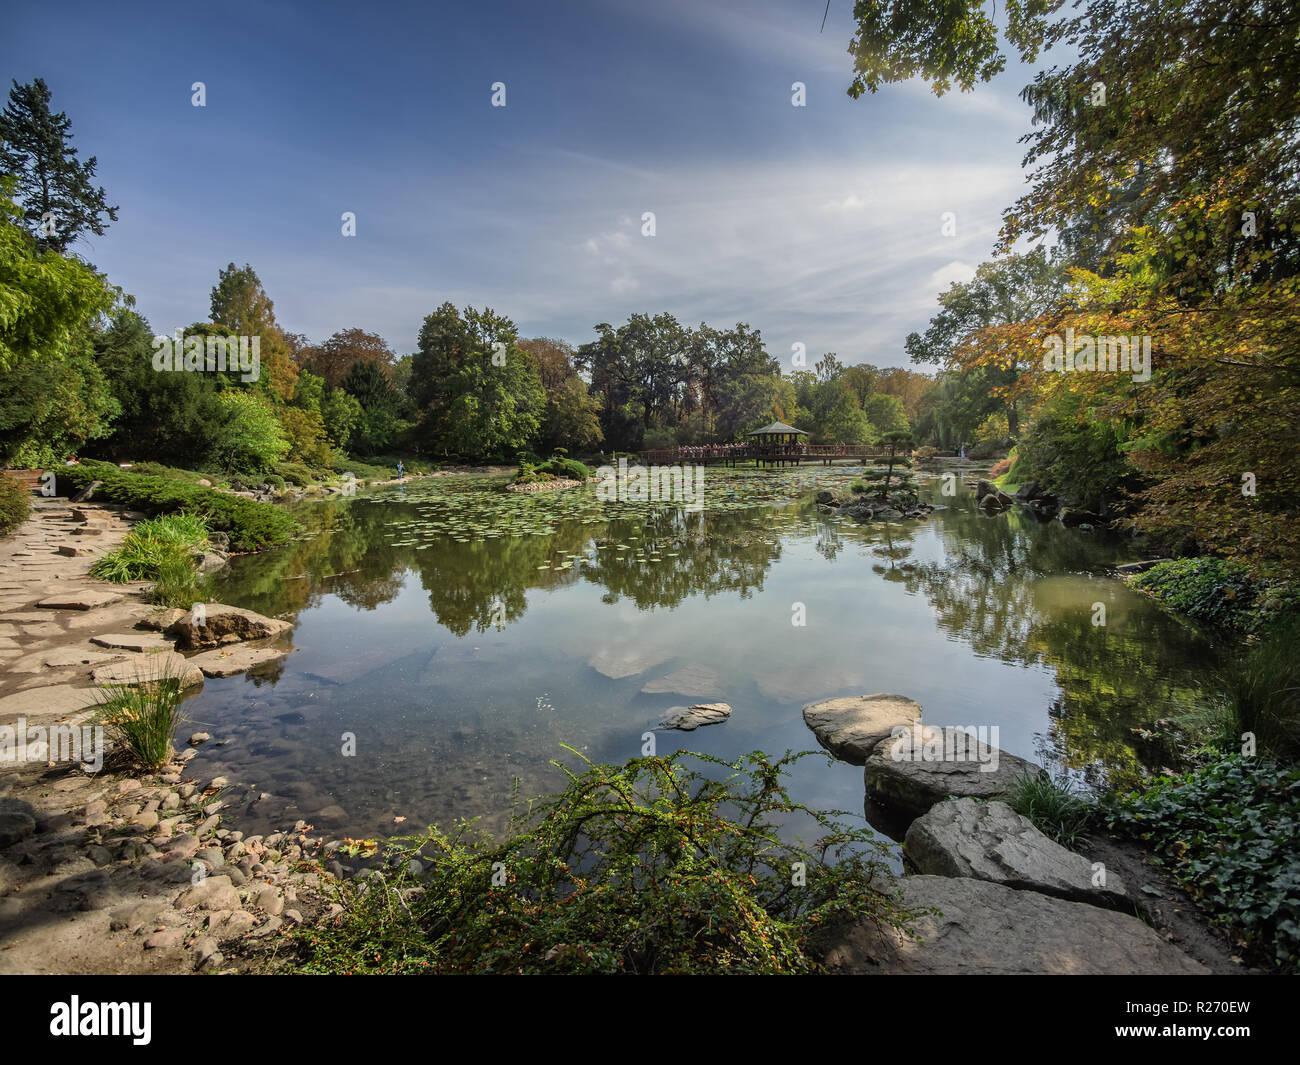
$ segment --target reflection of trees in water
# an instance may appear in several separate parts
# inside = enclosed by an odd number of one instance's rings
[[[582,578],[605,587],[604,602],[612,603],[625,596],[641,608],[672,607],[697,594],[707,598],[723,592],[735,592],[745,599],[761,588],[768,570],[781,554],[781,543],[772,536],[768,524],[771,512],[764,510],[717,515],[681,511],[656,515],[642,524],[615,520],[607,526],[604,545],[593,562],[583,567]],[[634,550],[618,551],[616,545],[627,542],[640,531],[641,540],[635,545],[641,554],[660,555],[661,562],[637,561]]]
[[[295,509],[295,516],[304,526],[304,535],[283,548],[233,560],[230,570],[217,579],[213,596],[219,600],[226,589],[237,589],[238,605],[270,615],[292,614],[318,603],[324,595],[333,594],[353,606],[370,609],[392,600],[400,589],[403,566],[402,549],[392,547],[383,525],[392,518],[384,508],[331,501],[303,505]]]
[[[620,517],[597,526],[557,519],[553,532],[499,536],[478,541],[437,534],[430,544],[394,546],[391,522],[419,519],[419,510],[407,504],[358,502],[326,501],[299,512],[306,536],[284,548],[238,560],[217,591],[229,587],[240,605],[268,614],[294,613],[330,594],[369,610],[396,597],[407,570],[416,571],[437,621],[456,636],[501,627],[524,616],[529,589],[552,589],[581,580],[604,586],[607,603],[626,596],[642,609],[675,606],[689,596],[734,592],[746,598],[761,587],[769,567],[780,556],[780,543],[770,529],[770,511],[759,509],[717,515],[658,508],[636,518]],[[582,556],[568,568],[558,569],[576,554]],[[637,559],[636,555],[660,557],[658,563]],[[617,544],[631,544],[627,551],[616,551]]]
[[[1079,536],[1057,525],[1042,525],[1016,512],[995,520],[958,511],[946,513],[941,533],[950,559],[944,564],[924,563],[905,575],[908,588],[927,596],[940,627],[968,642],[978,654],[1022,666],[1042,664],[1053,669],[1062,694],[1049,708],[1050,734],[1040,742],[1040,756],[1076,771],[1095,784],[1104,773],[1118,783],[1139,779],[1143,770],[1132,744],[1134,728],[1149,726],[1154,719],[1187,709],[1197,697],[1199,670],[1211,649],[1172,619],[1118,582],[1062,576],[1080,568]],[[1106,605],[1108,624],[1093,624],[1093,603]]]

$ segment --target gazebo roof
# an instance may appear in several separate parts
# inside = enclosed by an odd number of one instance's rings
[[[747,434],[748,436],[763,435],[810,435],[806,432],[798,429],[779,421],[775,421],[769,425]]]

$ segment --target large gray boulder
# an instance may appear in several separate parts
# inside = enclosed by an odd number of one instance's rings
[[[194,650],[233,642],[253,640],[275,636],[287,631],[292,627],[288,622],[263,616],[252,611],[216,603],[204,605],[202,623],[197,623],[192,609],[173,622],[165,631],[176,639],[178,648],[185,650]]]
[[[910,698],[888,693],[876,693],[868,695],[830,699],[805,706],[802,713],[805,723],[813,732],[821,746],[840,759],[855,765],[863,765],[875,747],[897,727],[908,727],[921,719],[922,706]]]
[[[899,732],[877,745],[865,762],[864,777],[867,796],[896,815],[911,819],[924,814],[936,803],[950,797],[989,799],[1001,798],[1012,790],[1022,776],[1043,774],[1041,768],[972,736],[963,728],[926,726]]]
[[[860,974],[1077,975],[1207,975],[1210,970],[1168,942],[1138,918],[1107,909],[973,879],[922,875],[902,877],[890,885],[900,890],[904,906],[913,910],[934,907],[940,915],[924,914],[909,926],[916,939],[887,926],[864,920],[839,932],[826,952],[825,963],[835,971]]]
[[[1042,833],[1031,822],[1001,801],[979,802],[967,797],[937,804],[911,824],[904,840],[904,854],[919,873],[951,877],[966,877],[1110,908],[1127,907],[1125,887],[1117,875],[1094,869],[1087,858],[1065,848]]]

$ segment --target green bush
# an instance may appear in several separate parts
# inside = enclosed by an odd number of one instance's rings
[[[339,886],[344,909],[333,921],[299,932],[305,971],[321,973],[789,973],[816,971],[825,928],[839,922],[868,919],[901,929],[913,915],[872,884],[888,873],[882,844],[869,832],[793,802],[781,777],[798,754],[772,761],[759,751],[732,762],[680,751],[673,756],[632,759],[623,766],[592,764],[578,773],[556,763],[570,778],[564,793],[531,803],[513,822],[511,836],[498,844],[464,826],[449,836],[435,829],[399,842],[362,841],[353,846],[388,863],[369,879]],[[810,847],[781,840],[771,821],[800,811],[816,821],[823,836]],[[688,757],[704,762],[711,775],[687,769],[681,762]],[[794,863],[803,863],[807,882],[791,886]]]
[[[0,473],[0,536],[6,535],[22,524],[27,518],[30,512],[30,492],[27,487],[12,477]]]
[[[1235,633],[1258,633],[1300,611],[1300,587],[1296,583],[1254,578],[1243,563],[1211,557],[1178,559],[1160,563],[1130,580],[1134,587],[1146,592],[1171,609],[1209,626]]]
[[[311,484],[318,483],[322,477],[302,462],[282,461],[275,465],[274,470],[275,475],[281,478],[283,482],[291,482],[301,487],[305,487]]]
[[[1300,853],[1294,844],[1300,836],[1300,767],[1284,768],[1273,762],[1232,756],[1179,778],[1160,778],[1150,790],[1102,800],[1103,815],[1112,830],[1145,841],[1155,856],[1214,919],[1230,931],[1239,942],[1269,955],[1278,966],[1293,972],[1300,971]]]
[[[105,463],[84,462],[58,470],[58,490],[63,494],[72,494],[95,480],[103,481],[94,497],[151,515],[189,513],[203,519],[209,528],[227,532],[232,550],[251,551],[288,542],[298,525],[289,514],[272,504],[258,502],[173,479],[133,473]]]
[[[555,457],[537,467],[539,473],[550,474],[556,477],[584,481],[592,476],[591,470],[583,463],[577,460],[563,457]]]

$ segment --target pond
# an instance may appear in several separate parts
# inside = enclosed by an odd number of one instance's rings
[[[554,792],[564,781],[552,759],[579,766],[567,743],[592,760],[619,762],[638,755],[667,707],[723,700],[734,708],[729,721],[692,732],[656,731],[659,754],[682,748],[730,758],[757,748],[773,754],[818,748],[800,715],[805,703],[841,695],[894,691],[921,702],[926,723],[997,727],[998,746],[1090,785],[1132,782],[1159,765],[1143,765],[1134,730],[1191,704],[1216,651],[1198,635],[1107,574],[1108,566],[1136,558],[1132,545],[1023,514],[981,515],[967,485],[946,496],[938,476],[918,479],[922,499],[944,506],[923,520],[863,525],[819,510],[811,498],[823,486],[843,493],[862,470],[842,467],[759,470],[707,469],[703,506],[600,501],[592,488],[527,496],[502,492],[499,479],[432,477],[297,507],[307,536],[281,549],[234,559],[213,590],[214,599],[293,621],[292,654],[268,672],[212,681],[186,707],[190,720],[226,745],[205,744],[193,764],[198,774],[223,774],[270,796],[233,817],[245,831],[264,831],[303,818],[325,833],[366,839],[474,818],[491,832],[503,829],[516,798]],[[862,769],[817,756],[795,764],[790,792],[807,806],[863,813]]]

